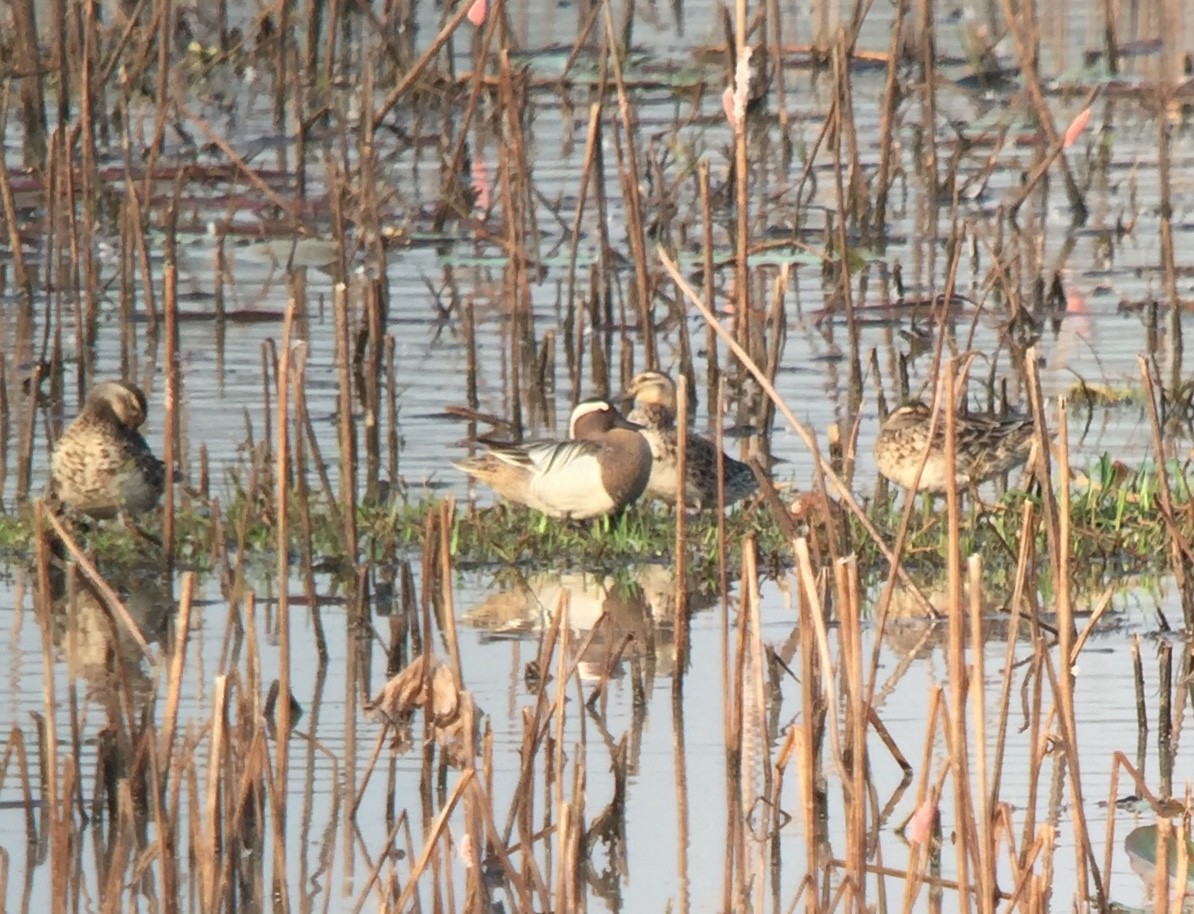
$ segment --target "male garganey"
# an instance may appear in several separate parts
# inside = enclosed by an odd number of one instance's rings
[[[530,507],[553,517],[588,519],[619,513],[644,492],[651,470],[651,452],[644,437],[608,402],[599,398],[580,402],[572,411],[568,441],[549,441],[516,445],[485,443],[487,453],[452,464],[483,483],[508,500]]]

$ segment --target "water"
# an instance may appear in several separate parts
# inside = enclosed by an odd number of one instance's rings
[[[612,601],[599,579],[543,574],[531,582],[536,589],[497,590],[488,574],[457,579],[462,664],[466,684],[493,730],[494,804],[499,824],[512,799],[524,711],[535,703],[524,681],[524,665],[536,655],[538,631],[562,589],[572,594],[572,636],[581,643],[603,607],[619,636],[593,640],[580,663],[586,700],[627,630],[636,638],[611,668],[599,712],[582,712],[573,682],[566,689],[571,705],[562,745],[571,766],[585,758],[587,808],[592,818],[611,798],[610,747],[624,736],[628,741],[625,854],[627,870],[618,901],[592,899],[596,909],[663,908],[685,890],[695,911],[717,911],[724,855],[726,774],[723,736],[722,617],[719,607],[698,608],[691,625],[691,658],[680,705],[672,702],[675,648],[669,618],[635,596]],[[361,696],[375,694],[385,680],[385,658],[379,642],[363,639],[340,606],[321,609],[329,654],[326,678],[297,677],[294,692],[304,712],[291,753],[293,800],[286,840],[290,873],[319,871],[326,844],[344,841],[344,796],[334,788],[363,782],[363,771],[382,728],[361,706]],[[930,691],[948,688],[944,623],[906,620],[892,624],[880,649],[875,710],[914,769],[911,782],[901,784],[902,773],[878,738],[870,738],[873,783],[885,813],[878,830],[885,865],[901,867],[908,853],[897,830],[916,807],[917,789],[935,783],[949,763],[939,724],[922,768]],[[1131,639],[1144,634],[1145,695],[1156,695],[1155,668],[1145,614],[1126,606],[1116,627],[1096,634],[1081,656],[1075,688],[1088,826],[1101,852],[1113,752],[1135,760],[1137,726],[1131,682]],[[1,621],[9,634],[11,661],[0,708],[0,726],[27,728],[28,714],[43,712],[41,690],[25,687],[41,681],[41,638],[23,574],[4,586]],[[61,712],[72,695],[83,735],[97,733],[115,697],[94,624],[76,627],[78,662],[69,665],[65,637],[52,649],[54,694]],[[206,720],[212,709],[214,677],[224,650],[226,609],[210,582],[202,588],[192,621],[180,715],[182,722]],[[1001,791],[1017,823],[1026,815],[1029,758],[1059,736],[1055,719],[1034,742],[1020,707],[1031,647],[1023,640],[1016,648]],[[385,773],[389,750],[384,751],[352,823],[364,848],[375,854],[387,831],[386,804],[418,814],[419,752],[397,754],[393,796],[388,795]],[[790,820],[780,832],[779,898],[791,898],[803,871],[803,841],[794,767],[789,767],[779,803]],[[795,631],[788,581],[763,586],[760,637],[780,651]],[[318,885],[340,903],[359,894],[368,866],[363,854],[347,847]],[[987,752],[992,758],[1006,643],[992,636],[984,644]],[[292,670],[313,671],[318,667],[310,613],[297,605],[292,611]],[[1060,814],[1054,898],[1070,898],[1074,890],[1072,839],[1064,806]],[[799,688],[792,675],[783,675],[771,709],[781,724],[800,723]],[[266,623],[270,604],[261,602],[258,613],[263,683],[278,675],[276,635]],[[10,807],[0,818],[0,842],[15,863],[24,845],[24,814]],[[1114,897],[1131,902],[1140,888],[1117,845],[1112,873]],[[133,667],[134,693],[149,689],[154,677],[126,643],[122,654]],[[839,858],[845,851],[832,820],[839,777],[829,766],[830,849]],[[48,873],[43,865],[32,873],[30,902],[46,898]],[[85,739],[79,761],[85,773],[94,766],[94,744]],[[1130,812],[1116,816],[1120,840],[1137,821]],[[639,587],[658,588],[667,576],[651,568]],[[1145,777],[1155,784],[1155,753],[1146,750]],[[762,789],[757,765],[748,781],[751,800]],[[869,623],[862,647],[864,658],[875,648]],[[1037,814],[1049,817],[1049,798],[1037,795]],[[943,833],[955,827],[943,798]],[[493,601],[505,600],[506,615],[495,621]],[[378,616],[373,623],[384,639],[388,619]],[[529,614],[509,611],[511,602],[534,608]],[[58,735],[69,746],[69,726]],[[677,807],[686,801],[686,823]],[[1130,790],[1121,773],[1120,793]]]
[[[1045,317],[1035,349],[1047,398],[1070,391],[1076,381],[1116,389],[1139,389],[1138,353],[1156,352],[1163,377],[1182,371],[1164,320],[1150,328],[1148,304],[1162,297],[1156,127],[1141,90],[1158,68],[1155,55],[1126,60],[1119,85],[1079,62],[1094,40],[1097,12],[1075,3],[1048,26],[1041,67],[1059,130],[1078,112],[1087,85],[1108,83],[1086,130],[1065,156],[1087,193],[1090,218],[1074,227],[1056,166],[1049,174],[1049,194],[1021,209],[1017,237],[999,214],[1035,161],[1035,132],[1018,90],[968,90],[963,63],[942,64],[933,123],[910,91],[894,136],[880,135],[884,68],[859,66],[850,74],[859,163],[869,179],[889,142],[904,173],[891,192],[886,249],[858,249],[860,352],[874,351],[882,376],[865,375],[859,411],[855,491],[868,493],[875,478],[869,455],[877,425],[876,389],[892,400],[910,332],[936,329],[890,305],[897,263],[911,298],[942,292],[949,258],[950,204],[932,197],[922,167],[926,133],[936,134],[941,180],[959,133],[970,139],[958,171],[971,180],[957,205],[965,237],[956,288],[972,302],[955,317],[958,346],[979,351],[971,376],[1007,381],[1014,403],[1024,394],[1003,330],[1005,284],[1022,291],[1058,275],[1067,295]],[[720,910],[727,826],[722,639],[723,611],[706,599],[693,617],[682,702],[672,704],[676,640],[665,612],[642,604],[670,587],[665,576],[617,607],[632,639],[609,677],[602,716],[584,714],[579,699],[620,641],[596,637],[570,696],[563,751],[584,756],[589,821],[613,795],[609,745],[627,736],[628,770],[624,877],[588,890],[593,910]],[[413,499],[427,493],[474,497],[444,455],[463,455],[466,426],[443,419],[443,407],[466,403],[463,303],[475,307],[479,408],[502,417],[513,410],[508,358],[513,293],[504,273],[499,165],[508,147],[484,121],[470,138],[471,180],[493,203],[477,230],[428,237],[442,172],[421,131],[439,130],[436,118],[400,107],[391,117],[411,139],[379,131],[376,161],[388,195],[381,211],[415,243],[390,247],[385,263],[399,392],[400,480]],[[371,640],[335,602],[321,608],[329,655],[324,679],[305,676],[319,667],[309,607],[294,607],[291,638],[301,730],[319,743],[292,742],[291,811],[285,838],[290,891],[351,909],[388,834],[387,805],[419,815],[420,760],[417,753],[394,756],[394,796],[387,789],[388,748],[350,824],[338,788],[359,782],[382,728],[362,703],[385,683],[387,616],[375,615]],[[270,214],[242,180],[189,181],[179,257],[182,460],[193,478],[200,443],[208,448],[219,492],[225,470],[243,464],[246,426],[263,435],[262,346],[279,338],[289,290]],[[754,239],[790,238],[799,218],[801,248],[757,253],[752,299],[765,308],[786,259],[785,332],[775,385],[798,419],[820,434],[833,422],[852,428],[847,331],[833,285],[805,255],[821,253],[838,206],[831,160],[822,152],[799,180],[834,98],[829,73],[791,66],[784,71],[792,157],[786,160],[774,117],[752,116],[750,182]],[[693,48],[723,40],[715,7],[638,10],[633,41],[647,54],[631,75],[707,80],[705,94],[658,85],[635,92],[638,150],[644,162],[640,189],[648,221],[658,220],[684,268],[699,272],[700,229],[692,162],[706,158],[715,190],[729,181],[731,133],[720,111],[721,69],[694,62]],[[493,730],[494,804],[499,820],[512,801],[524,709],[534,701],[523,676],[560,588],[570,591],[576,639],[593,623],[592,581],[544,579],[493,606],[505,589],[484,572],[454,579],[464,680]],[[1085,809],[1100,861],[1113,753],[1138,758],[1132,639],[1142,638],[1146,697],[1157,693],[1155,602],[1176,620],[1178,607],[1164,579],[1152,589],[1126,590],[1081,655],[1075,689]],[[571,402],[564,350],[569,238],[585,150],[589,92],[535,92],[522,126],[533,154],[543,276],[528,289],[536,338],[557,334],[556,374],[547,417],[527,409],[529,435],[561,429]],[[925,755],[930,690],[948,685],[943,628],[913,621],[887,631],[880,646],[877,713],[916,770],[910,786],[877,738],[870,745],[884,863],[901,867],[908,856],[896,829],[915,808],[917,787],[936,783],[948,761],[939,730]],[[0,733],[18,727],[34,746],[29,714],[44,712],[43,651],[27,569],[17,563],[0,586],[0,627],[9,632],[10,667],[0,697]],[[78,696],[83,777],[95,768],[95,734],[111,711],[110,648],[92,623],[76,630],[76,661],[61,635],[49,651],[56,706]],[[307,250],[307,398],[325,457],[335,464],[337,389],[331,278]],[[255,168],[277,164],[267,73],[218,76],[231,108],[206,98],[191,101]],[[209,718],[229,610],[216,581],[206,579],[193,617],[180,719],[195,726]],[[1072,464],[1108,454],[1133,466],[1152,454],[1147,414],[1139,404],[1070,414]],[[48,909],[49,875],[43,862],[23,881],[24,811],[0,809],[0,843],[10,859],[6,903]],[[1189,192],[1194,143],[1185,111],[1170,119],[1174,247],[1179,259],[1194,243]],[[117,234],[98,250],[106,282],[94,359],[96,377],[121,374]],[[804,874],[804,836],[791,769],[779,802],[792,819],[781,831],[779,876],[756,884],[786,908]],[[572,41],[578,10],[552,4],[542,16],[531,4],[509,11],[520,47],[534,49]],[[1032,731],[1010,728],[1000,791],[1020,828],[1031,793]],[[149,380],[151,442],[161,442],[163,350],[138,322],[128,375]],[[781,646],[793,635],[792,580],[762,583],[760,638]],[[607,225],[615,251],[630,256],[612,133],[613,101],[606,108]],[[806,486],[812,466],[802,441],[780,423],[770,437],[779,480]],[[1071,809],[1061,806],[1053,888],[1055,908],[1065,908],[1076,890]],[[7,306],[0,311],[0,337],[14,391],[34,357],[28,331]],[[680,302],[660,340],[660,363],[675,369],[682,324],[699,351],[706,335],[702,318]],[[990,752],[1007,637],[995,630],[983,644]],[[217,247],[209,222],[227,234],[226,308],[236,321],[222,329],[211,318]],[[599,223],[591,202],[582,217],[576,289],[588,294],[587,266],[600,256]],[[278,675],[278,641],[263,600],[258,617],[262,688]],[[941,11],[938,50],[958,58],[971,12]],[[869,13],[857,49],[885,54],[891,25],[887,7]],[[771,711],[781,724],[800,721],[799,688],[783,674]],[[643,357],[633,328],[604,339],[613,366]],[[1115,842],[1113,897],[1135,902],[1141,889]],[[838,782],[830,766],[830,840],[835,856],[844,856]],[[349,299],[356,303],[378,264],[355,253]],[[562,55],[516,55],[536,78],[558,74]],[[907,366],[912,393],[933,387],[928,353]],[[718,257],[728,256],[732,212],[722,205],[714,216]],[[715,297],[728,324],[734,271],[718,269]],[[159,673],[130,658],[134,694],[148,695]],[[811,27],[802,11],[784,20],[785,42],[804,43]],[[634,285],[629,263],[615,269],[615,311]],[[761,788],[761,745],[746,778],[747,807]],[[1155,787],[1160,770],[1151,742],[1145,749],[1145,778]],[[309,194],[322,201],[330,178],[313,166]],[[347,110],[357,86],[334,86],[331,102]],[[698,429],[714,421],[699,377]],[[668,317],[669,284],[660,281],[654,319]],[[1177,274],[1178,297],[1194,295],[1194,273]],[[947,780],[941,830],[948,836],[954,824]],[[868,608],[862,650],[869,658],[876,634]],[[77,356],[69,322],[62,335],[68,367]],[[277,583],[258,570],[251,581],[267,597]],[[162,267],[162,239],[147,239],[155,271]],[[44,448],[35,449],[35,488],[45,479]],[[1025,667],[1014,668],[1011,705],[1017,707]],[[60,747],[71,745],[67,713],[58,714]],[[750,414],[736,401],[725,420],[736,425]],[[1050,816],[1049,797],[1037,793],[1038,822]],[[150,594],[146,610],[160,615],[167,597]],[[0,802],[18,799],[9,773]],[[470,69],[464,41],[456,48],[460,70]],[[16,482],[11,472],[0,493],[10,503]],[[1190,445],[1175,437],[1171,454],[1184,458]],[[25,254],[39,264],[46,253],[31,242]],[[331,231],[318,215],[309,219],[318,236]],[[1118,839],[1137,822],[1120,813]],[[1178,46],[1194,45],[1188,20]]]

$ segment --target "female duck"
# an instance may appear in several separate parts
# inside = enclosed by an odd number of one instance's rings
[[[917,490],[933,493],[944,493],[949,485],[945,454],[945,419],[939,416],[931,435],[932,412],[922,401],[903,405],[891,413],[884,422],[875,441],[874,452],[877,469],[885,478],[909,490],[915,482]],[[1028,457],[1033,439],[1034,424],[1030,417],[1012,415],[1005,418],[958,415],[955,420],[955,483],[958,488],[973,488],[1022,464]],[[917,483],[916,475],[923,459],[925,465]]]
[[[485,443],[487,454],[453,463],[457,468],[487,485],[502,497],[554,517],[587,519],[617,514],[644,492],[651,470],[651,452],[644,437],[606,400],[593,399],[580,402],[571,413],[569,439],[516,445]]]
[[[634,399],[634,408],[628,415],[629,420],[642,426],[653,456],[651,475],[646,490],[646,495],[675,505],[677,496],[679,440],[675,425],[676,384],[668,375],[657,371],[645,371],[635,377],[626,392],[626,399]],[[685,460],[685,504],[696,509],[717,504],[718,472],[719,462],[724,482],[724,499],[727,506],[753,493],[758,485],[750,466],[719,451],[713,443],[690,432],[686,437]]]
[[[156,506],[164,490],[165,466],[154,455],[138,430],[145,421],[147,405],[143,392],[135,385],[121,381],[107,380],[95,385],[89,393],[82,411],[71,423],[55,445],[50,462],[51,475],[50,498],[78,511],[99,518],[109,518],[123,512],[133,515],[146,513]]]

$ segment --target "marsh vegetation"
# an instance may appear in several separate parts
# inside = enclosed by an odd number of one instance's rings
[[[0,15],[0,111],[7,155],[0,176],[0,618],[12,658],[0,697],[0,906],[14,910],[746,911],[1107,909],[1114,900],[1165,906],[1185,886],[1190,752],[1181,739],[1194,689],[1194,505],[1188,480],[1194,409],[1182,344],[1191,283],[1189,72],[1194,20],[1177,0],[1151,4],[741,3],[176,3],[13,0]],[[680,381],[680,426],[751,466],[759,488],[724,512],[637,501],[617,518],[573,523],[497,502],[450,467],[489,441],[565,437],[570,409],[587,396],[615,397],[645,368]],[[99,380],[135,382],[148,396],[146,439],[167,469],[162,507],[136,524],[57,513],[44,500],[51,450]],[[952,456],[965,416],[1020,414],[1036,443],[1024,466],[971,492],[901,494],[878,477],[872,449],[881,421],[907,399],[937,402]]]

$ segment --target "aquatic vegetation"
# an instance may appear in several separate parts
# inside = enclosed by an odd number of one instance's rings
[[[959,19],[949,4],[859,4],[852,19],[827,4],[665,4],[103,4],[64,0],[47,29],[31,0],[14,0],[0,17],[10,158],[0,175],[5,251],[0,286],[0,606],[10,654],[0,766],[0,907],[57,910],[490,912],[868,910],[1107,910],[1125,889],[1129,853],[1150,855],[1137,830],[1126,852],[1114,829],[1190,817],[1182,785],[1192,661],[1176,630],[1194,630],[1194,503],[1187,480],[1194,400],[1182,349],[1191,223],[1181,218],[1183,59],[1177,0],[1148,13],[1114,2],[1084,11],[995,5]],[[576,404],[622,390],[637,377],[687,378],[673,427],[702,435],[705,469],[740,451],[759,458],[775,487],[726,460],[727,513],[648,504],[512,507],[475,494],[448,463],[471,442],[497,439],[523,468]],[[134,378],[154,406],[142,435],[176,479],[139,532],[111,521],[65,525],[36,501],[76,403],[99,376]],[[889,405],[940,394],[966,416],[1022,414],[1055,445],[1028,459],[1027,424],[964,426],[957,440],[973,482],[1027,459],[1003,494],[892,497],[870,447]],[[568,522],[548,513],[621,515]],[[706,471],[695,502],[714,502]]]
[[[639,502],[616,520],[563,521],[520,506],[453,507],[448,548],[456,566],[463,569],[507,565],[536,569],[620,569],[629,564],[676,561],[676,518],[673,509]],[[1073,581],[1081,590],[1098,590],[1109,576],[1164,573],[1170,532],[1157,510],[1158,474],[1146,464],[1129,473],[1107,459],[1090,467],[1071,493],[1070,546]],[[418,557],[425,547],[428,520],[439,516],[445,502],[429,495],[413,501],[396,496],[384,502],[361,501],[356,507],[357,554],[347,552],[339,509],[321,496],[291,491],[288,512],[304,521],[289,529],[289,550],[326,569],[349,570],[359,562],[378,567]],[[175,560],[178,567],[209,571],[238,553],[259,567],[267,567],[277,549],[276,505],[236,488],[209,508],[196,504],[175,511]],[[784,575],[794,567],[791,532],[807,533],[807,517],[791,517],[783,524],[759,500],[751,500],[730,511],[721,523],[709,512],[689,516],[684,523],[685,564],[698,581],[713,587],[723,561],[737,577],[741,545],[748,537],[758,551],[760,570],[768,576]],[[1024,512],[1033,511],[1034,553],[1047,555],[1048,535],[1040,515],[1041,501],[1030,492],[1007,491],[996,501],[968,508],[968,520],[957,541],[962,555],[980,555],[993,587],[1015,571]],[[945,571],[949,554],[949,528],[939,506],[929,496],[915,502],[904,547],[904,564],[928,579]],[[145,544],[141,534],[115,523],[85,529],[79,534],[89,550],[115,567],[145,560]],[[856,561],[864,581],[885,576],[889,565],[866,529],[849,513],[834,512],[846,541],[855,544]],[[17,563],[31,557],[34,545],[31,513],[0,515],[0,554]],[[895,538],[904,506],[896,499],[865,504],[869,519],[884,538]],[[1194,540],[1194,498],[1185,483],[1170,492],[1180,535]],[[1051,572],[1046,564],[1038,569],[1040,585],[1048,591]],[[142,525],[150,535],[161,530],[153,522]],[[1183,480],[1171,467],[1170,480]]]

